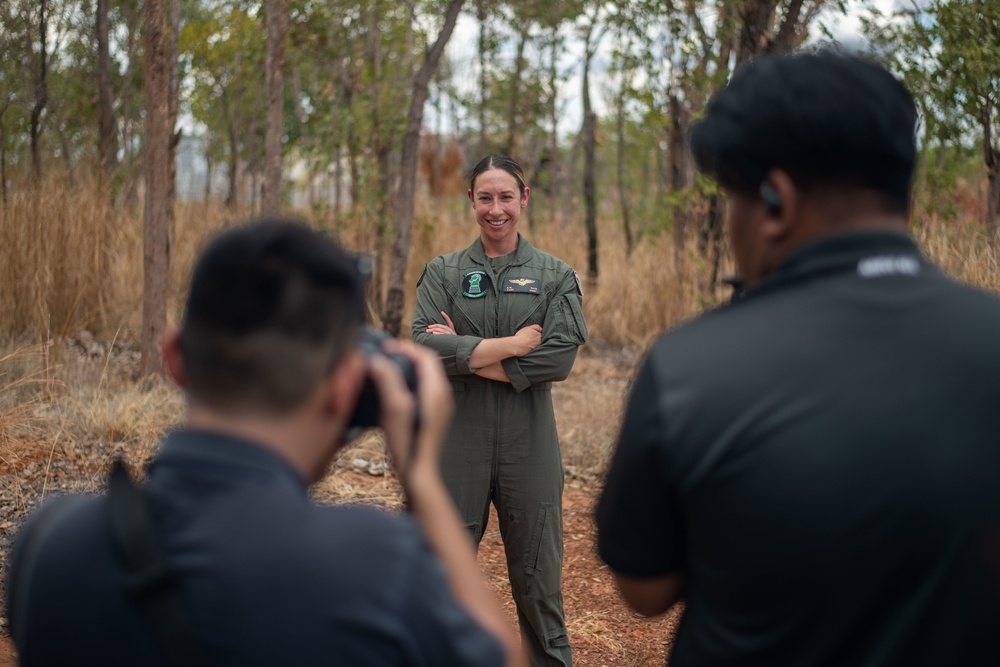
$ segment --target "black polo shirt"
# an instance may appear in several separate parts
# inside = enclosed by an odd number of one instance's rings
[[[924,259],[908,236],[886,233],[858,233],[827,238],[796,251],[777,272],[737,302],[704,315],[664,335],[650,349],[635,382],[597,515],[600,555],[614,571],[631,577],[685,576],[687,605],[670,662],[672,667],[691,665],[887,666],[998,665],[1000,628],[993,604],[998,561],[993,542],[1000,519],[1000,301],[949,279]]]
[[[194,627],[207,646],[209,665],[499,665],[504,661],[501,645],[476,624],[452,596],[443,570],[412,521],[369,508],[316,506],[308,498],[306,485],[280,457],[260,446],[211,434],[185,431],[171,433],[151,469],[148,491],[170,563],[180,578],[183,598]],[[149,627],[123,591],[123,573],[112,551],[106,497],[85,500],[59,519],[36,561],[25,614],[19,616],[15,604],[11,620],[15,637],[26,623],[27,643],[18,646],[23,665],[163,665]],[[11,581],[10,600],[25,594]]]

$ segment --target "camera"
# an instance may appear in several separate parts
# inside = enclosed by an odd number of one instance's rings
[[[384,343],[391,338],[388,333],[369,326],[362,329],[359,348],[366,357],[381,355],[396,364],[401,371],[406,384],[412,394],[417,395],[417,379],[415,369],[410,359],[403,355],[384,352]],[[380,399],[374,382],[369,374],[366,378],[354,412],[348,424],[349,432],[353,437],[365,429],[378,426],[380,417]],[[415,421],[414,426],[416,430],[419,411],[414,416]]]

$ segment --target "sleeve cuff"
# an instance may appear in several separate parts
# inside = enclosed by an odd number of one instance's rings
[[[521,368],[517,357],[507,357],[509,358],[503,359],[501,363],[515,391],[519,393],[529,388],[531,384]]]
[[[481,342],[482,338],[474,336],[457,336],[457,340],[454,354],[456,370],[461,374],[472,374],[474,371],[470,366],[471,355],[477,345]]]

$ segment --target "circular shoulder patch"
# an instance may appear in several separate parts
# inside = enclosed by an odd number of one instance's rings
[[[468,298],[479,298],[486,295],[489,283],[489,276],[484,270],[475,270],[464,274],[462,283],[463,295]]]

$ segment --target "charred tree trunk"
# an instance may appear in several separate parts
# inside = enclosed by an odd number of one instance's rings
[[[265,0],[266,46],[266,73],[267,105],[265,137],[264,186],[262,209],[263,215],[277,215],[281,208],[283,116],[285,47],[288,18],[288,0]]]
[[[145,163],[146,185],[144,219],[144,278],[141,347],[141,369],[144,374],[154,374],[160,371],[158,344],[165,330],[170,270],[171,245],[169,183],[170,168],[167,162],[170,140],[168,98],[169,73],[166,16],[164,0],[145,0],[145,61],[146,117]]]
[[[117,136],[113,111],[113,94],[109,70],[111,66],[109,43],[108,14],[108,0],[97,0],[97,11],[96,22],[98,53],[98,81],[99,131],[98,149],[101,172],[105,178],[109,178],[117,166]]]
[[[417,73],[414,80],[406,130],[403,140],[395,236],[392,247],[390,269],[388,275],[389,283],[383,317],[386,330],[393,335],[400,335],[406,286],[406,276],[411,242],[420,136],[424,104],[428,95],[429,83],[436,70],[445,47],[453,31],[464,0],[449,0],[442,29]]]
[[[39,21],[38,25],[39,43],[39,52],[34,89],[35,97],[30,116],[30,141],[32,161],[32,172],[33,180],[36,185],[40,184],[42,173],[40,147],[41,117],[48,102],[48,62],[47,43],[48,23],[47,0],[39,0]]]
[[[551,50],[548,70],[550,102],[549,107],[550,119],[548,178],[549,189],[548,196],[548,217],[553,223],[556,218],[556,207],[559,200],[560,184],[560,168],[558,134],[558,97],[556,93],[556,89],[558,82],[558,28],[553,26]]]
[[[480,96],[478,110],[479,134],[477,151],[478,155],[477,160],[488,155],[488,147],[486,117],[487,95],[486,65],[487,61],[487,50],[486,37],[488,14],[486,0],[477,0],[477,18],[479,22],[478,56],[479,66],[479,90]]]

